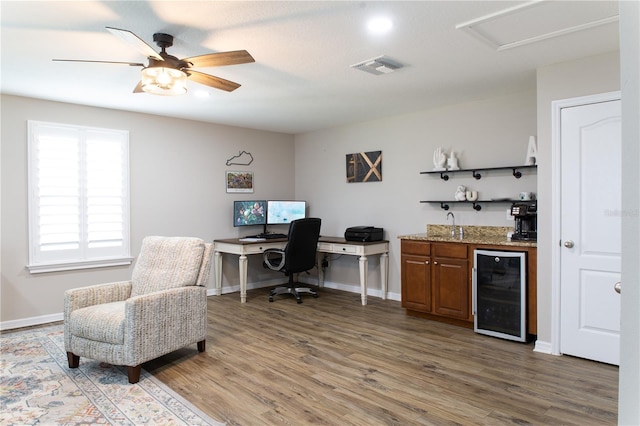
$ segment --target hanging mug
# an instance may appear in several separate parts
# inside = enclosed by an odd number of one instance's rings
[[[528,201],[533,199],[533,193],[529,192],[520,192],[519,197],[520,200],[524,201]]]

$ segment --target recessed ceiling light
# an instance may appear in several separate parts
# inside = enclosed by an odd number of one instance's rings
[[[369,20],[367,27],[372,33],[379,34],[383,34],[388,33],[392,29],[393,25],[390,19],[381,17],[380,17]]]

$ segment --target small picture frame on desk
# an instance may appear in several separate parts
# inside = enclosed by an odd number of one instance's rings
[[[253,172],[226,171],[226,193],[254,193],[253,184]]]

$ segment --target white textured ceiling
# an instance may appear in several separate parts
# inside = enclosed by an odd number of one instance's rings
[[[372,2],[340,1],[199,1],[95,1],[67,2],[1,1],[1,93],[290,133],[299,133],[534,88],[536,67],[591,55],[618,50],[618,26],[615,20],[565,35],[561,29],[616,16],[616,1],[537,2],[514,15],[499,12],[528,3],[520,1],[376,1]],[[176,38],[168,53],[181,58],[213,52],[246,49],[256,59],[255,63],[198,70],[240,83],[242,87],[229,93],[189,82],[189,93],[176,98],[131,93],[139,79],[140,68],[123,65],[51,62],[52,58],[147,62],[143,56],[104,29],[108,26],[130,30],[155,47],[152,37],[155,32],[169,33]],[[559,36],[501,51],[455,27],[460,24],[478,20],[487,35],[510,43],[520,37],[535,37],[538,30],[560,32]],[[354,64],[383,54],[405,66],[394,73],[377,76],[350,68]],[[388,35],[371,35],[365,26],[370,18],[385,15],[394,23]],[[194,93],[202,88],[211,94],[208,98],[197,98]]]

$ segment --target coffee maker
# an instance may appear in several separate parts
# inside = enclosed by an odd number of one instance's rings
[[[515,223],[514,232],[512,236],[512,240],[525,241],[537,241],[537,201],[530,201],[532,202],[514,203],[511,208],[511,214],[514,218]]]

